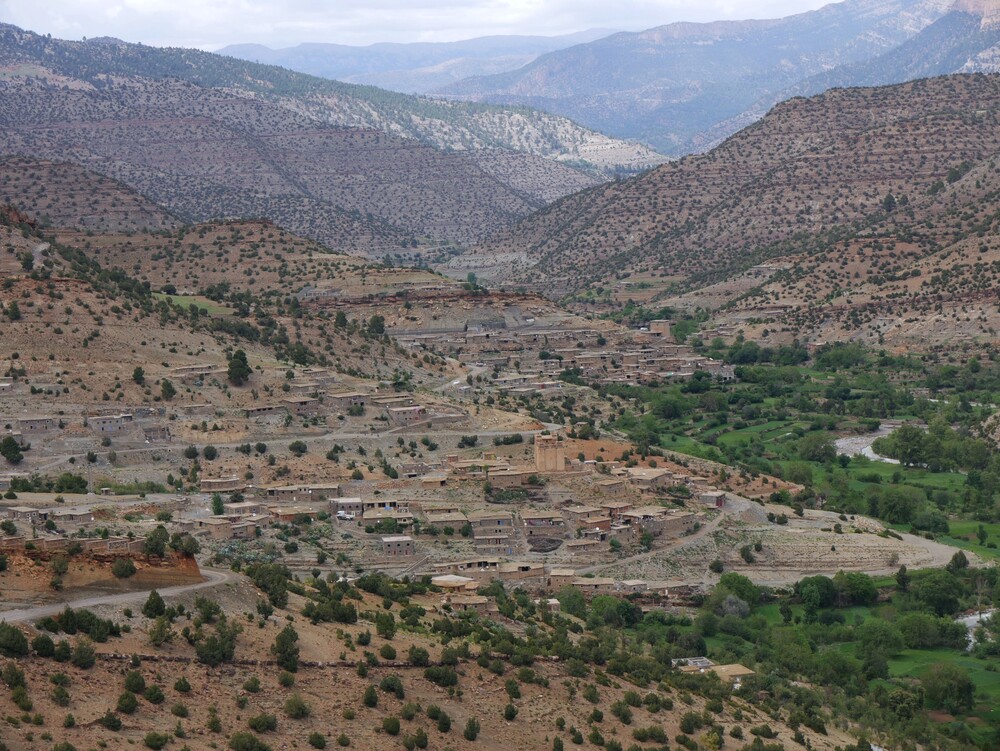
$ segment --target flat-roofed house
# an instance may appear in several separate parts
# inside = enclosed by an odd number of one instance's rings
[[[397,535],[381,537],[382,551],[383,556],[388,557],[408,557],[413,556],[415,551],[413,539],[407,535]]]
[[[501,511],[480,511],[469,514],[468,520],[473,529],[474,536],[497,535],[509,535],[513,530],[513,517],[509,512]]]
[[[566,525],[564,517],[559,512],[551,511],[526,511],[521,511],[520,516],[523,522],[526,536],[531,537],[540,537],[560,536],[564,534]]]

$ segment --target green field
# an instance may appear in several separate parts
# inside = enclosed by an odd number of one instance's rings
[[[163,293],[153,293],[154,298],[175,304],[186,309],[191,305],[195,305],[200,309],[206,310],[209,315],[231,315],[235,309],[220,304],[206,297],[197,295],[170,295]]]

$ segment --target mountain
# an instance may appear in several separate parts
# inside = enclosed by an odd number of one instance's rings
[[[976,169],[988,170],[1000,151],[1000,76],[978,74],[943,77],[880,88],[836,89],[808,99],[796,98],[778,105],[765,118],[706,154],[688,157],[627,181],[600,186],[561,200],[498,235],[469,255],[455,259],[451,268],[513,286],[534,287],[551,295],[575,293],[579,299],[598,301],[608,297],[657,300],[729,280],[775,258],[786,256],[814,236],[846,237],[885,210],[886,195],[907,203],[916,223],[929,220],[946,205],[941,197],[947,184]]]
[[[539,55],[602,38],[615,32],[603,29],[592,29],[576,33],[557,36],[491,36],[446,43],[379,43],[366,46],[314,43],[302,44],[279,50],[256,44],[231,45],[218,50],[218,54],[278,66],[313,75],[352,83],[365,84],[405,93],[425,93],[469,77],[500,73],[516,69],[536,59]]]
[[[703,149],[707,136],[718,123],[738,117],[760,101],[779,101],[781,93],[802,80],[845,64],[865,61],[900,45],[946,13],[952,0],[850,0],[779,20],[721,22],[704,24],[676,23],[637,33],[622,33],[545,55],[516,71],[471,79],[439,89],[439,93],[455,99],[526,105],[563,115],[608,134],[648,142],[663,153],[682,154]]]
[[[140,77],[157,81],[170,78],[246,98],[263,100],[327,125],[376,129],[397,136],[415,139],[435,148],[456,151],[494,149],[521,152],[584,167],[596,172],[638,171],[663,162],[664,158],[644,146],[623,142],[582,127],[562,117],[519,108],[438,101],[319,78],[283,69],[190,49],[148,47],[108,38],[82,42],[56,40],[0,23],[0,63],[14,67],[38,65],[56,74],[100,88],[110,79]]]
[[[186,223],[224,218],[265,217],[304,235],[346,252],[381,255],[417,246],[472,242],[506,226],[558,197],[596,184],[599,180],[568,165],[530,153],[532,139],[553,136],[534,129],[534,116],[526,110],[514,113],[495,108],[476,109],[477,115],[499,128],[521,128],[507,140],[521,140],[523,151],[494,148],[442,149],[390,131],[386,111],[413,122],[417,114],[401,108],[407,101],[422,106],[425,100],[345,85],[195,51],[154,49],[107,39],[87,43],[61,42],[6,26],[0,28],[0,63],[10,72],[0,83],[0,157],[19,157],[64,164],[59,170],[72,176],[66,162],[110,178],[108,185],[89,185],[84,177],[71,201],[89,200],[113,190],[116,180]],[[141,217],[150,207],[136,207],[135,219],[124,218],[111,228],[167,228],[174,219]],[[367,112],[353,127],[332,125],[333,112]],[[66,210],[37,200],[30,208],[56,219]],[[591,143],[602,144],[612,156],[630,147],[595,135]],[[449,135],[435,130],[444,141],[469,135],[457,118]],[[589,139],[593,136],[569,124],[569,132]],[[370,101],[348,96],[353,91],[365,91]],[[544,116],[561,129],[568,121]],[[381,121],[386,130],[364,124]]]

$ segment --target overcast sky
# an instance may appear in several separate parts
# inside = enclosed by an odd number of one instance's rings
[[[157,46],[187,46],[211,50],[233,43],[255,42],[278,48],[305,42],[368,44],[376,42],[449,41],[494,34],[561,34],[593,28],[638,30],[681,20],[696,21],[779,17],[820,7],[830,0],[657,0],[0,0],[0,21],[68,40],[107,35]]]

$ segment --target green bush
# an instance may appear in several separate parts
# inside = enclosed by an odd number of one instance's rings
[[[156,750],[162,749],[170,741],[170,736],[164,733],[152,732],[148,732],[144,738],[144,743],[148,748]]]
[[[382,726],[383,731],[393,736],[398,735],[400,728],[400,722],[398,718],[394,716],[388,716],[383,719]]]
[[[252,717],[248,719],[248,724],[251,729],[257,732],[274,731],[277,727],[277,721],[275,715],[264,713]]]
[[[324,749],[327,744],[326,739],[320,732],[314,732],[309,735],[308,742],[313,748],[320,749]]]

